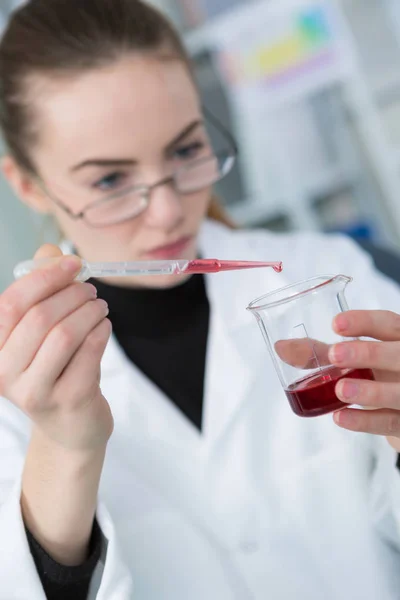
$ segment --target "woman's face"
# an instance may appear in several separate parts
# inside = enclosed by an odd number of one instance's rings
[[[73,213],[79,213],[88,205],[132,185],[152,185],[191,161],[209,155],[211,151],[208,138],[202,123],[202,116],[197,93],[184,65],[178,61],[164,61],[151,58],[132,56],[104,68],[66,79],[37,81],[36,108],[38,112],[39,140],[32,152],[40,176],[50,194],[62,201]],[[73,242],[79,254],[89,261],[125,261],[179,258],[195,259],[198,233],[210,201],[210,188],[186,195],[178,194],[170,184],[153,189],[148,207],[136,218],[100,228],[92,228],[83,220],[73,220],[43,194],[39,201],[54,214],[65,236]],[[177,283],[176,278],[166,276],[114,280],[113,284],[167,287]]]

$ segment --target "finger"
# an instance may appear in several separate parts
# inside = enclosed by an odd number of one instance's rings
[[[332,363],[338,367],[379,369],[387,371],[400,371],[400,342],[384,342],[362,341],[358,341],[338,343],[329,349],[329,358]]]
[[[330,364],[328,356],[330,346],[322,342],[308,338],[302,338],[300,339],[280,340],[275,343],[275,350],[281,360],[292,366],[303,369],[309,369]]]
[[[60,322],[89,301],[95,299],[97,295],[97,289],[91,284],[74,283],[31,308],[15,328],[3,348],[3,354],[0,371],[9,377],[22,372],[28,368],[49,332]]]
[[[336,424],[343,428],[357,432],[362,432],[386,436],[392,436],[396,437],[400,436],[400,411],[388,410],[381,410],[367,411],[356,409],[345,409],[338,412],[334,413],[334,420]]]
[[[335,391],[336,395],[342,402],[352,404],[358,404],[367,407],[400,410],[400,387],[398,383],[392,383],[351,379],[343,379],[338,382]]]
[[[72,357],[93,329],[107,316],[109,311],[107,304],[104,300],[94,300],[87,303],[66,318],[49,333],[33,361],[25,373],[28,380],[32,382],[32,386],[36,388],[45,389],[50,393],[56,381],[67,366]],[[36,396],[42,396],[38,392]]]
[[[100,379],[100,366],[101,360],[110,337],[112,328],[109,319],[104,318],[92,331],[86,338],[67,366],[58,380],[55,387],[55,398],[61,402],[65,397],[66,389],[71,398],[76,398],[81,399],[84,393],[89,401],[93,393],[98,387]]]
[[[54,264],[44,267],[46,268],[36,270],[12,284],[0,297],[0,351],[13,330],[23,317],[34,305],[51,296],[71,283],[81,267],[81,262],[79,258],[75,256],[67,256],[56,260]]]
[[[62,256],[63,254],[61,250],[58,246],[51,244],[45,244],[39,248],[35,254],[34,258],[36,259],[45,258],[53,258],[51,257],[57,258]]]
[[[391,311],[371,310],[373,311],[358,310],[339,314],[334,320],[333,325],[334,330],[343,337],[369,337],[384,341],[396,341],[400,340],[400,315]]]

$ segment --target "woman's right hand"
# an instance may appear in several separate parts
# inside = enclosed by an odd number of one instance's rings
[[[55,246],[46,245],[38,252],[36,257],[55,257],[54,264],[33,272],[14,283],[0,296],[0,395],[5,397],[18,407],[31,419],[38,430],[51,441],[68,450],[89,451],[105,447],[113,429],[113,418],[108,404],[100,390],[100,363],[111,332],[111,324],[107,318],[108,308],[104,301],[96,299],[96,290],[92,285],[73,281],[81,266],[80,260],[76,257],[62,257],[61,251]]]

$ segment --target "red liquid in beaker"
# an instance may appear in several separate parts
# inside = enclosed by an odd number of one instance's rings
[[[351,378],[369,380],[374,380],[374,375],[370,369],[342,369],[333,367],[320,373],[316,373],[292,384],[285,392],[287,396],[292,409],[296,415],[304,417],[313,417],[323,415],[347,407],[348,405],[340,401],[335,394],[335,387],[337,382],[343,378]]]

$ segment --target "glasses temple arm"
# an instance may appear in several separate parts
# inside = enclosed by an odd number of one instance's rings
[[[234,137],[231,133],[211,112],[204,104],[202,108],[204,114],[207,120],[209,120],[229,141],[234,151],[235,155],[237,155],[239,150],[236,141]]]

